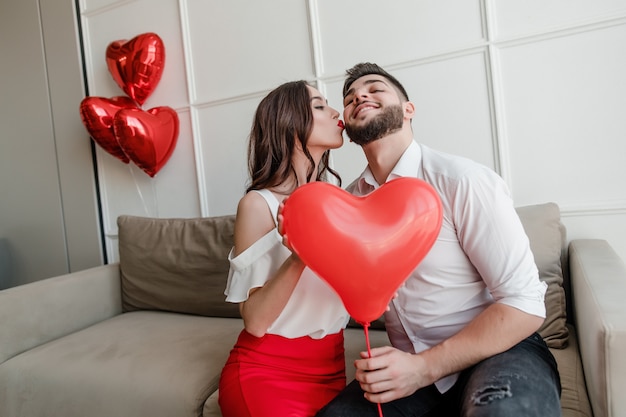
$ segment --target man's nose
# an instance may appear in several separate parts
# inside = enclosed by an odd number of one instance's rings
[[[366,99],[368,95],[366,90],[363,90],[359,91],[355,91],[353,100],[355,104],[358,104]]]

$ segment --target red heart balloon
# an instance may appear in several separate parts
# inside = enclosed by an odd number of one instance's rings
[[[168,160],[173,152],[177,141],[179,129],[179,122],[177,113],[169,107],[163,106],[144,111],[140,109],[121,109],[115,116],[113,125],[115,136],[121,148],[132,161],[151,177],[155,176]]]
[[[164,67],[165,55],[164,45],[160,37],[154,33],[144,33],[128,41],[122,40],[115,41],[109,44],[106,50],[106,60],[107,66],[114,80],[127,95],[141,105],[155,90],[161,78]]]
[[[336,186],[322,182],[309,183],[296,189],[286,201],[283,211],[283,229],[294,251],[307,266],[332,286],[342,300],[349,314],[359,323],[367,325],[382,315],[394,294],[429,251],[438,236],[442,220],[441,202],[435,190],[424,181],[414,178],[398,178],[388,182],[369,195],[362,197],[356,197]]]
[[[94,141],[110,154],[119,159],[124,163],[128,163],[129,159],[119,145],[113,130],[113,120],[116,113],[122,109],[132,109],[137,107],[134,101],[127,97],[123,96],[109,98],[97,97],[87,97],[82,100],[80,104],[80,113],[81,119],[88,132]]]

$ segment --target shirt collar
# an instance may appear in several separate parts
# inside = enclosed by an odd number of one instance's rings
[[[410,145],[406,149],[392,170],[386,181],[401,177],[417,177],[420,168],[421,160],[421,148],[415,141],[411,141]],[[358,184],[359,191],[363,194],[368,193],[380,187],[368,166],[359,179]]]

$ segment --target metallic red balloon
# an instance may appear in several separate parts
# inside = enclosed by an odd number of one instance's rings
[[[170,158],[177,142],[179,130],[179,121],[177,113],[169,107],[163,106],[144,111],[140,109],[122,109],[115,115],[113,124],[115,136],[121,148],[128,157],[138,166],[151,177],[155,176]]]
[[[388,182],[369,195],[362,197],[356,197],[336,186],[321,182],[310,183],[297,188],[286,201],[283,211],[283,228],[293,249],[307,266],[327,282],[341,298],[349,314],[358,322],[365,326],[377,319],[384,313],[395,292],[428,253],[439,233],[442,221],[442,206],[438,194],[427,182],[414,178],[398,178]]]
[[[127,97],[123,96],[107,98],[91,96],[83,99],[80,104],[80,113],[81,119],[92,139],[106,151],[123,162],[128,163],[129,159],[119,145],[113,130],[113,120],[116,113],[122,109],[136,109],[137,107],[134,101]]]
[[[165,57],[165,48],[161,39],[156,33],[144,33],[128,41],[122,40],[115,41],[109,44],[106,50],[106,60],[107,66],[114,80],[127,95],[141,106],[156,88],[161,78],[164,67]]]

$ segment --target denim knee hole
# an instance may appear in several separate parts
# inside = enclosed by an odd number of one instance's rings
[[[497,400],[503,399],[508,397],[512,397],[510,382],[502,385],[490,385],[480,389],[473,393],[472,397],[472,401],[474,405],[485,405]]]

